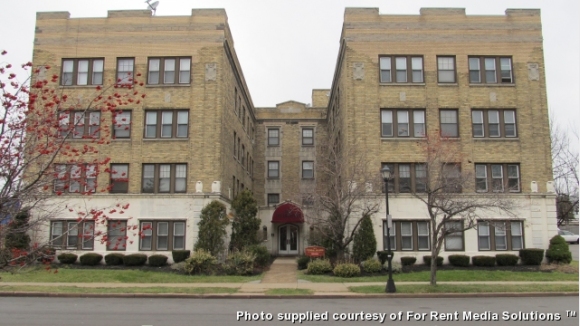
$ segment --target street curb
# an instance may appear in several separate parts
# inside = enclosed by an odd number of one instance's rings
[[[336,294],[292,295],[275,295],[253,294],[182,294],[178,293],[156,294],[140,293],[128,294],[118,293],[114,294],[100,293],[50,293],[10,291],[6,292],[0,292],[0,297],[48,297],[71,298],[154,298],[199,299],[348,299],[389,298],[468,298],[495,297],[544,297],[567,296],[579,296],[579,292],[539,292],[517,293],[435,293],[413,294],[358,294],[354,293]]]

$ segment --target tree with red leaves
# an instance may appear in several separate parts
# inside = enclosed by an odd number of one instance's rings
[[[70,198],[83,198],[99,192],[109,192],[111,185],[98,185],[99,175],[115,173],[108,168],[110,158],[100,152],[113,138],[112,129],[119,130],[126,126],[123,120],[122,107],[129,105],[138,105],[145,96],[136,89],[142,85],[133,76],[94,87],[69,88],[59,85],[59,76],[51,73],[51,66],[35,66],[29,62],[21,66],[30,75],[22,82],[18,80],[14,67],[0,61],[0,269],[16,264],[22,265],[41,259],[51,244],[59,238],[45,239],[34,237],[38,232],[46,232],[50,220],[64,211],[69,215],[76,216],[77,226],[68,227],[59,237],[71,236],[71,232],[76,233],[81,241],[92,241],[111,242],[108,234],[87,227],[106,223],[112,213],[122,213],[129,205],[116,203],[115,207],[92,207],[86,202],[82,205],[69,205]],[[31,213],[26,229],[18,228],[18,232],[26,232],[32,236],[31,246],[27,248],[6,248],[5,240],[15,228],[8,227],[14,222],[14,216]],[[123,244],[127,239],[114,238]],[[130,229],[137,230],[136,224]]]

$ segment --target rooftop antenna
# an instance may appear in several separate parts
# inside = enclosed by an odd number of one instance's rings
[[[147,3],[149,8],[149,9],[153,11],[153,15],[157,14],[156,13],[156,9],[159,4],[159,1],[156,1],[152,3],[151,4],[151,0],[146,0],[145,3]]]

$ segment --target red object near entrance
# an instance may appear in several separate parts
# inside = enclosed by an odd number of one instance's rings
[[[290,202],[286,202],[277,207],[273,214],[271,223],[304,223],[304,216],[300,208],[296,205]]]
[[[306,247],[304,251],[306,256],[314,258],[320,257],[324,257],[325,255],[325,248],[320,246],[308,246],[310,247]]]

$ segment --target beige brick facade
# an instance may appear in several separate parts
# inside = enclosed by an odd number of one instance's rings
[[[111,163],[129,163],[129,190],[127,195],[119,194],[116,199],[135,201],[140,208],[133,211],[136,220],[181,218],[187,221],[187,249],[192,249],[197,235],[197,222],[202,206],[212,198],[228,203],[242,188],[253,191],[260,207],[259,216],[268,236],[266,243],[272,253],[278,253],[278,225],[270,223],[275,204],[268,205],[268,194],[277,194],[280,201],[291,200],[302,206],[301,198],[315,187],[317,157],[324,155],[316,144],[329,137],[337,138],[343,146],[359,146],[379,171],[382,162],[399,163],[422,162],[423,158],[416,145],[422,137],[382,137],[381,132],[381,109],[424,110],[427,133],[440,130],[440,109],[457,110],[459,143],[464,159],[461,166],[473,169],[475,163],[510,163],[519,165],[521,192],[514,195],[522,202],[521,216],[526,222],[526,247],[545,247],[549,238],[556,230],[553,196],[547,184],[552,179],[549,131],[540,11],[509,9],[501,16],[467,16],[464,9],[421,8],[420,15],[380,15],[375,8],[346,8],[335,75],[330,89],[312,90],[312,105],[291,101],[281,103],[271,108],[255,108],[235,51],[226,13],[221,9],[194,9],[189,16],[159,17],[147,10],[110,11],[106,18],[71,18],[67,12],[37,13],[33,64],[50,66],[61,74],[63,59],[104,58],[104,83],[115,83],[118,58],[134,58],[134,74],[140,74],[146,84],[138,90],[148,96],[139,104],[122,108],[131,111],[131,135],[129,139],[111,139],[111,143],[102,147],[99,155],[111,158]],[[187,193],[166,195],[174,206],[169,211],[145,209],[152,195],[142,194],[142,165],[149,163],[187,163]],[[473,138],[472,110],[495,110],[515,110],[517,137]],[[145,138],[146,111],[171,109],[188,111],[188,132],[185,138]],[[191,58],[190,83],[168,85],[148,84],[149,58]],[[470,83],[469,60],[473,58],[511,58],[512,83]],[[389,56],[392,60],[394,74],[396,57],[421,57],[421,82],[381,82],[380,58]],[[420,219],[426,216],[411,198],[402,194],[393,199],[393,211],[403,219]],[[453,83],[438,82],[438,57],[453,57]],[[84,86],[60,86],[61,90],[80,100],[90,99],[95,89]],[[307,244],[308,227],[300,225],[300,253]],[[278,144],[268,144],[268,129],[278,130]],[[304,162],[313,162],[313,178],[304,177]],[[268,162],[279,162],[276,177],[269,176]],[[113,196],[96,194],[94,201],[109,202]],[[305,129],[312,130],[313,145],[303,139]],[[477,253],[477,245],[471,242],[464,250]],[[379,246],[382,246],[382,227],[376,229]],[[103,117],[102,125],[112,125],[111,115]],[[108,175],[103,174],[97,182],[108,185]],[[379,226],[384,210],[373,218]],[[136,244],[128,251],[139,251]],[[539,188],[532,190],[532,182]]]

